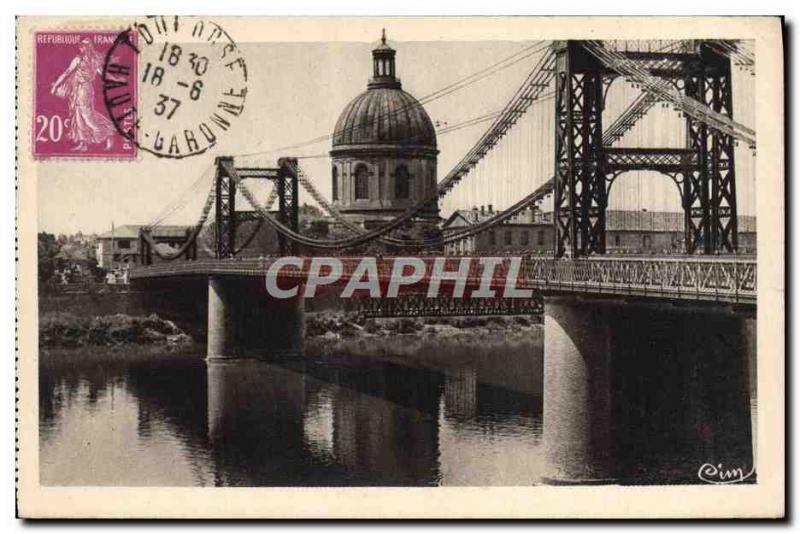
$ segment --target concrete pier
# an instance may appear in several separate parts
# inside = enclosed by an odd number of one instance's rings
[[[207,359],[224,359],[248,357],[264,359],[302,355],[304,347],[305,328],[304,303],[303,298],[275,299],[268,296],[260,279],[210,276],[208,282]]]
[[[280,357],[302,356],[305,345],[305,314],[304,299],[299,298],[271,302],[264,311],[263,325],[265,337],[263,345],[267,356]]]
[[[236,341],[233,309],[235,305],[225,283],[224,279],[212,276],[208,280],[208,315],[207,338],[207,359],[215,359],[236,358],[238,354]]]
[[[577,306],[573,299],[550,298],[545,301],[544,396],[543,420],[545,459],[548,466],[548,481],[554,483],[608,483],[613,481],[611,381],[611,356],[609,348],[609,322],[607,318],[607,306]]]
[[[570,484],[615,483],[645,483],[665,480],[699,483],[698,470],[705,463],[749,472],[753,466],[748,356],[754,349],[751,320],[730,309],[587,298],[557,297],[545,299],[544,382],[543,436],[548,482]]]

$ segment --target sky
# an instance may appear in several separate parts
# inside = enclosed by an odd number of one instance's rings
[[[303,142],[331,134],[339,114],[349,101],[365,89],[372,72],[371,50],[378,40],[368,42],[240,43],[249,70],[248,94],[244,113],[212,152],[180,160],[159,159],[143,151],[137,161],[107,161],[87,165],[72,161],[46,161],[38,167],[39,230],[57,233],[99,233],[124,224],[151,224],[171,205],[182,206],[161,221],[165,224],[192,224],[197,219],[212,178],[207,172],[216,156],[264,152],[256,156],[236,157],[236,165],[274,166],[278,156],[296,156],[316,187],[330,199],[330,138],[310,145]],[[444,217],[454,209],[492,204],[497,210],[509,205],[553,175],[553,98],[546,98],[537,103],[472,173],[439,206]],[[419,99],[527,48],[537,41],[395,42],[388,27],[389,42],[397,51],[397,73],[405,90]],[[454,93],[424,104],[427,111],[439,130],[501,109],[520,86],[538,59],[538,53]],[[627,173],[616,181],[608,205],[612,209],[680,210],[680,200],[674,184],[658,173]],[[684,121],[673,110],[657,107],[617,145],[622,146],[683,146]],[[438,175],[441,180],[491,124],[487,122],[438,136]],[[740,214],[755,214],[754,159],[746,147],[737,148],[737,180]],[[753,83],[750,74],[734,71],[734,117],[748,126],[753,124]],[[638,92],[621,78],[612,84],[607,98],[604,122],[607,126]],[[252,189],[265,199],[268,190],[254,185]],[[300,201],[312,202],[305,192]]]

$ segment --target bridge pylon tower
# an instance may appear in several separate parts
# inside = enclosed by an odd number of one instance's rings
[[[233,166],[233,157],[216,157],[215,189],[215,223],[216,227],[215,238],[215,254],[217,259],[225,258],[234,256],[236,248],[236,233],[237,228],[236,219],[236,183],[227,170],[228,166]]]
[[[278,160],[278,171],[275,185],[278,193],[278,220],[296,232],[299,230],[298,176],[297,171],[298,167],[297,158],[285,157]],[[282,234],[278,234],[280,254],[289,255],[297,253],[297,243],[288,239]]]
[[[239,228],[243,222],[261,218],[261,214],[256,211],[244,211],[236,209],[237,195],[237,182],[227,169],[235,169],[232,156],[216,157],[215,190],[215,255],[217,259],[233,257],[238,253],[236,242]],[[278,168],[254,169],[256,168],[236,169],[239,179],[255,178],[271,180],[277,192],[278,211],[276,219],[294,231],[299,231],[298,181],[296,158],[285,157],[278,160]],[[279,233],[278,237],[279,249],[280,254],[295,254],[296,244]]]
[[[554,250],[557,257],[566,256],[570,257],[605,253],[606,185],[603,162],[602,126],[603,90],[602,64],[585,49],[580,41],[558,41],[554,43],[556,57],[555,132],[554,218]]]
[[[604,146],[602,136],[604,99],[611,81],[620,74],[605,64],[580,41],[556,41],[553,46],[556,58],[554,212],[554,250],[556,257],[574,257],[605,253],[606,212],[609,190],[617,176],[626,171],[651,170],[663,173],[675,182],[681,194],[685,226],[684,248],[686,253],[713,254],[736,251],[738,247],[734,141],[732,136],[710,127],[690,115],[686,115],[686,147],[681,149],[640,147],[622,148]],[[640,68],[667,81],[672,87],[717,112],[732,118],[732,87],[730,58],[717,52],[707,43],[697,40],[692,50],[684,52],[621,52],[627,61],[636,61]]]
[[[687,148],[694,152],[698,163],[695,168],[685,174],[683,179],[686,241],[687,252],[692,253],[699,250],[706,254],[735,251],[738,247],[738,233],[735,178],[734,140],[731,136],[709,128],[703,123],[686,115]],[[683,83],[686,96],[692,97],[717,112],[733,118],[732,99],[731,65],[730,58],[715,51],[708,44],[700,43],[696,58],[685,62]]]

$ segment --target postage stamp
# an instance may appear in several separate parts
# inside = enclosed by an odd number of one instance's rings
[[[18,506],[21,517],[130,518],[621,518],[780,517],[784,512],[784,330],[783,21],[778,18],[305,18],[118,16],[101,18],[18,18],[17,86]]]
[[[32,144],[34,157],[42,159],[55,158],[116,158],[131,159],[136,157],[137,149],[134,143],[120,134],[105,110],[103,80],[106,57],[110,54],[112,62],[124,62],[131,66],[133,79],[136,80],[136,67],[131,49],[112,49],[119,32],[111,31],[41,31],[34,34],[35,73],[36,87],[34,94]],[[129,86],[128,97],[120,103],[124,126],[129,127],[133,122],[130,114],[136,107],[138,84],[134,83]]]

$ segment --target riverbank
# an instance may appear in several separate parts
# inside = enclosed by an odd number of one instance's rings
[[[469,353],[478,344],[484,350],[492,350],[493,346],[507,351],[509,345],[520,346],[539,343],[541,335],[541,327],[537,317],[516,316],[367,319],[352,313],[327,311],[306,313],[306,347],[309,354],[325,358],[342,356],[353,357],[397,356],[412,357],[416,354],[439,354],[450,360]],[[42,314],[40,322],[40,345],[43,349],[93,347],[144,347],[144,351],[136,350],[127,352],[142,353],[157,347],[165,348],[190,346],[198,343],[173,323],[154,314],[143,316],[116,314],[96,316],[84,316],[68,312],[49,312]]]
[[[162,319],[154,314],[146,316],[132,316],[125,314],[118,314],[94,316],[83,316],[68,312],[49,312],[41,315],[39,329],[39,345],[44,348],[59,347],[68,348],[94,346],[105,347],[124,345],[165,345],[180,346],[192,344],[193,340],[172,322]]]
[[[399,357],[412,364],[418,356],[425,359],[417,363],[429,365],[432,359],[451,362],[472,358],[477,347],[483,353],[499,352],[504,353],[509,350],[524,349],[541,346],[542,336],[542,327],[538,318],[525,316],[455,317],[429,318],[369,319],[364,320],[352,315],[326,312],[306,315],[306,353],[325,358],[381,357],[386,358]]]

